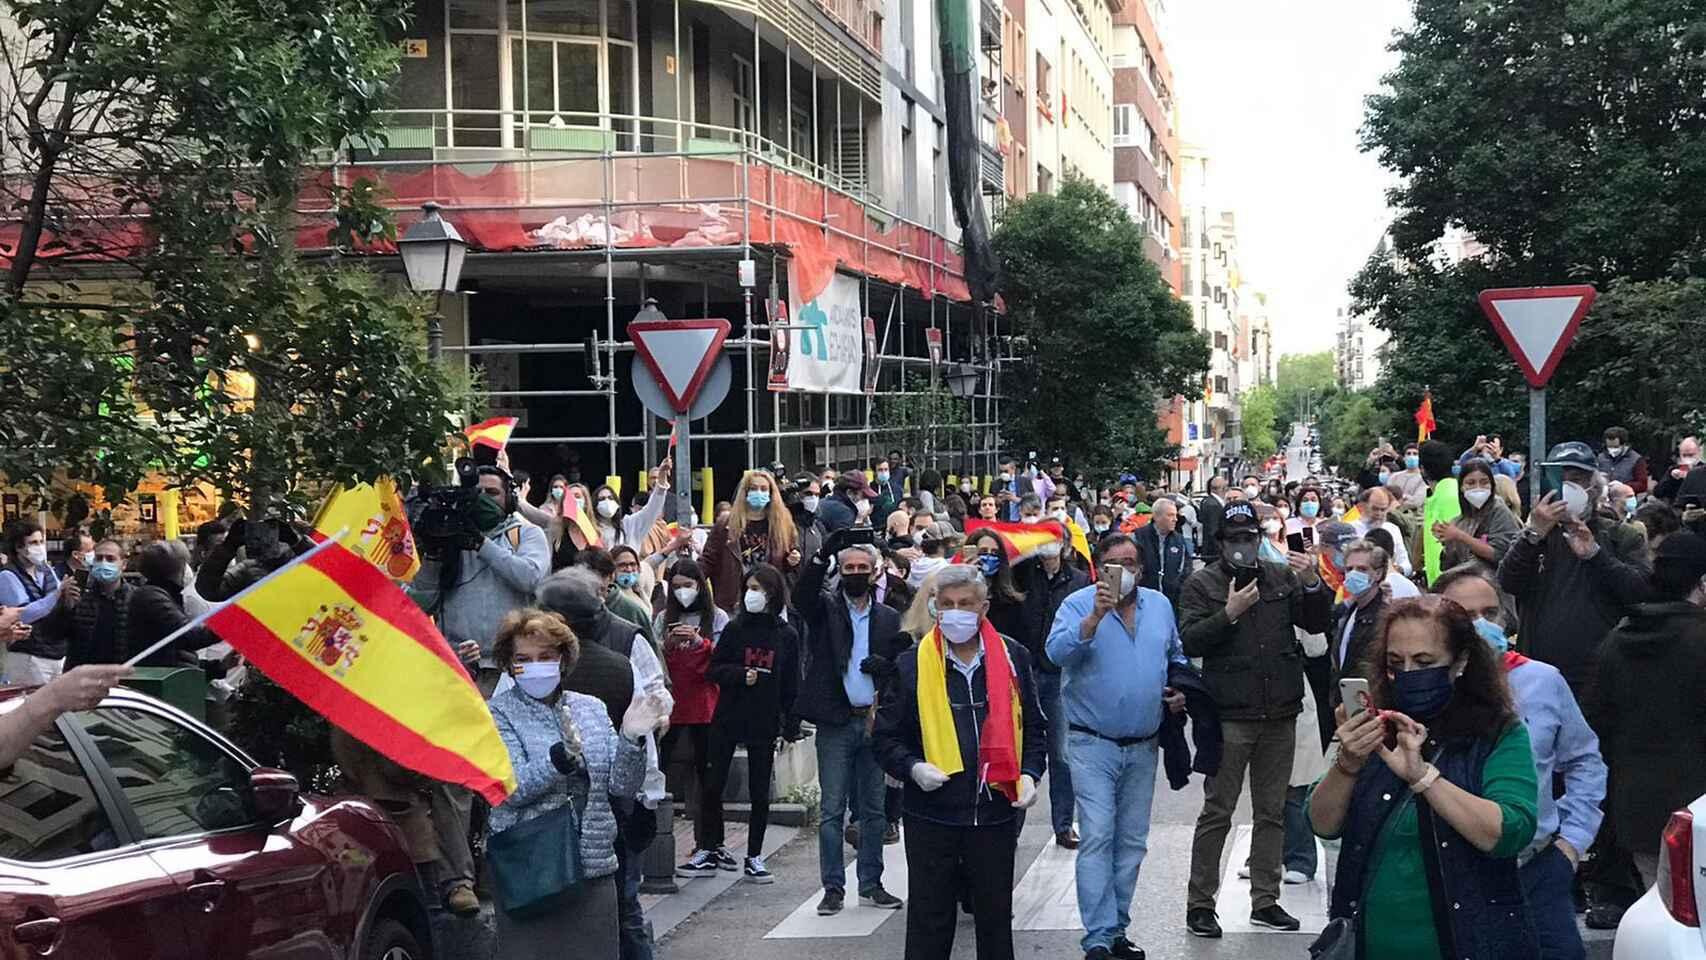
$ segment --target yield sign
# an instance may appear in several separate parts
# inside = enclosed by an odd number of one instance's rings
[[[1537,390],[1545,387],[1595,299],[1596,291],[1590,284],[1484,290],[1477,298],[1481,308],[1522,370],[1530,385]]]
[[[673,407],[680,413],[687,413],[708,375],[730,330],[728,321],[720,319],[632,322],[626,327],[640,358],[644,361]]]

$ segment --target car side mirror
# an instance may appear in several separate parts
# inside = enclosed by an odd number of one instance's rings
[[[300,786],[298,781],[293,775],[281,770],[262,767],[251,771],[249,780],[251,800],[257,823],[271,827],[293,818],[301,808]]]

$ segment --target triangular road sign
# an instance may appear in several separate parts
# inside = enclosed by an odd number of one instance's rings
[[[720,318],[676,321],[644,321],[628,323],[627,330],[639,356],[647,366],[673,407],[680,413],[687,413],[709,373],[730,330],[729,322]]]
[[[1590,284],[1484,290],[1479,294],[1478,303],[1533,388],[1540,389],[1547,384],[1596,297],[1596,291]]]

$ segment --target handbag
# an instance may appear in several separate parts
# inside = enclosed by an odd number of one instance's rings
[[[581,821],[571,802],[490,836],[486,858],[495,880],[497,904],[507,913],[520,914],[574,889],[586,878],[580,856]]]

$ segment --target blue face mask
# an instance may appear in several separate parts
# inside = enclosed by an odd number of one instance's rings
[[[977,564],[985,577],[995,577],[1001,568],[1001,559],[998,555],[988,554],[978,556]]]
[[[1390,472],[1386,470],[1381,470],[1378,474],[1378,480],[1380,485],[1385,486],[1390,480]]]
[[[1288,562],[1287,556],[1269,539],[1262,537],[1258,551],[1259,560],[1282,565]]]
[[[110,583],[119,579],[120,573],[118,564],[113,562],[98,561],[89,566],[89,576],[97,582]]]
[[[1373,584],[1372,578],[1368,573],[1358,570],[1354,570],[1345,574],[1343,585],[1348,598],[1360,596],[1368,590]]]
[[[1419,456],[1415,455],[1406,455],[1404,458],[1404,464],[1407,469],[1416,469],[1419,465]]]
[[[751,490],[746,496],[746,501],[749,507],[755,510],[763,510],[767,508],[771,499],[769,491]]]
[[[1453,476],[1457,477],[1461,476],[1462,470],[1461,464],[1453,464],[1451,471]]]
[[[1636,513],[1638,506],[1638,501],[1636,497],[1632,496],[1625,499],[1625,508],[1627,513],[1632,516]]]
[[[1320,504],[1314,501],[1304,501],[1299,506],[1299,512],[1302,517],[1311,519],[1315,518],[1319,514]]]
[[[1453,695],[1454,681],[1451,675],[1450,665],[1412,670],[1396,674],[1391,680],[1397,709],[1414,719],[1426,723],[1439,715],[1449,703]]]
[[[1509,641],[1505,631],[1501,626],[1484,618],[1476,618],[1473,622],[1478,634],[1492,647],[1494,651],[1501,654],[1507,651],[1509,646]]]
[[[621,589],[631,589],[637,585],[639,581],[639,574],[636,572],[620,572],[616,574],[615,582]]]
[[[890,478],[890,472],[885,470],[885,471],[876,471],[876,478],[879,483],[887,483]]]

